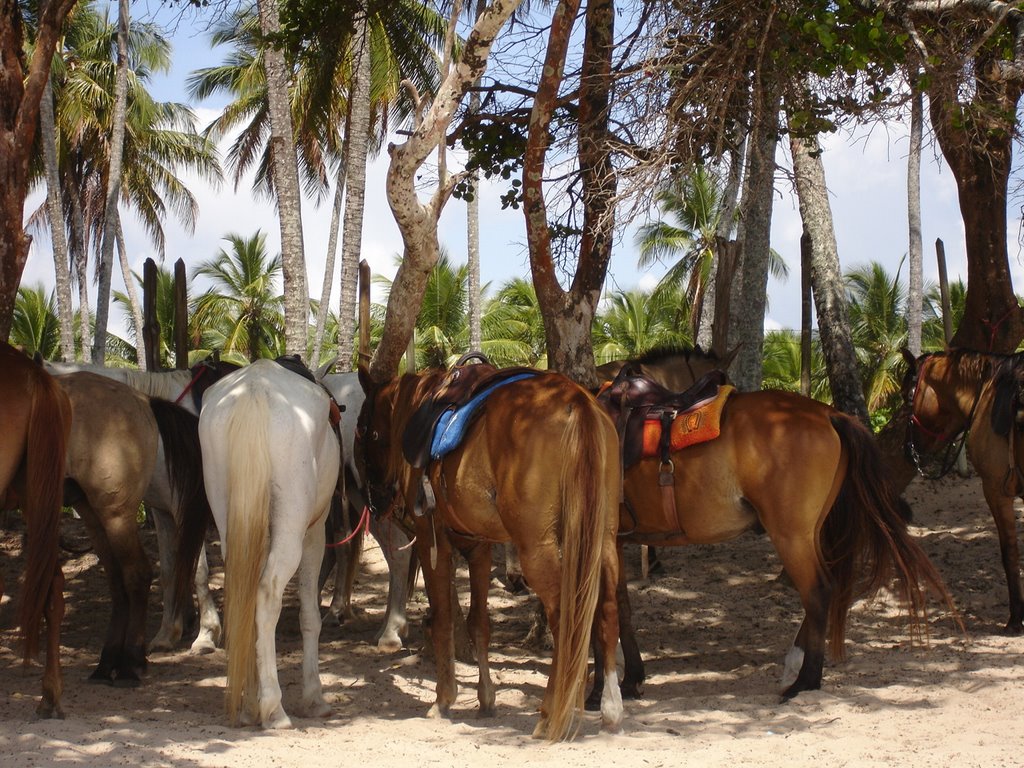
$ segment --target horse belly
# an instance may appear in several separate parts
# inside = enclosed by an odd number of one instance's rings
[[[437,506],[437,514],[441,515],[447,527],[457,533],[497,543],[503,543],[511,540],[510,534],[504,523],[498,507],[497,480],[486,451],[466,451],[460,448],[441,461],[440,471],[431,472],[431,482]]]

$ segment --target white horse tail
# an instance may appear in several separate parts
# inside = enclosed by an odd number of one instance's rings
[[[258,717],[258,678],[256,658],[256,607],[260,581],[268,555],[270,528],[270,457],[268,439],[269,410],[265,392],[257,391],[244,396],[232,413],[228,424],[226,444],[230,446],[228,465],[228,491],[225,564],[225,641],[228,657],[226,706],[230,721],[237,725],[245,693],[248,697],[243,706]]]

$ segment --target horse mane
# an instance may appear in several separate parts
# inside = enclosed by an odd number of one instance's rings
[[[651,364],[663,362],[667,359],[681,357],[687,360],[696,359],[710,361],[717,361],[721,359],[716,352],[703,350],[699,345],[692,347],[680,344],[668,344],[657,346],[635,357],[629,359],[629,362],[643,364]]]
[[[165,400],[176,401],[179,397],[191,378],[191,374],[187,371],[149,372],[132,369],[118,369],[123,371],[123,381],[130,386],[151,396],[160,398]]]

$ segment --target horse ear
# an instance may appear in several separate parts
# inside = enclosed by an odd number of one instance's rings
[[[916,369],[917,359],[908,348],[905,347],[901,349],[902,355],[908,367],[908,370],[912,371]]]
[[[361,361],[358,366],[358,379],[364,394],[370,394],[373,384],[368,371],[368,367]]]
[[[322,382],[324,378],[338,361],[340,357],[335,356],[314,371],[314,376],[317,382]]]
[[[720,359],[720,370],[727,370],[738,353],[743,343],[739,342],[733,349],[723,355]]]

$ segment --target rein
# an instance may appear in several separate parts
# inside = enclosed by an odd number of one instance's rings
[[[369,510],[368,506],[364,505],[358,522],[350,534],[343,539],[333,543],[327,543],[325,547],[334,548],[342,546],[348,543],[354,539],[362,528],[368,530],[369,520]]]
[[[180,404],[184,397],[188,394],[195,384],[208,368],[204,365],[199,365],[197,371],[191,380],[185,387],[174,402],[176,404]]]

